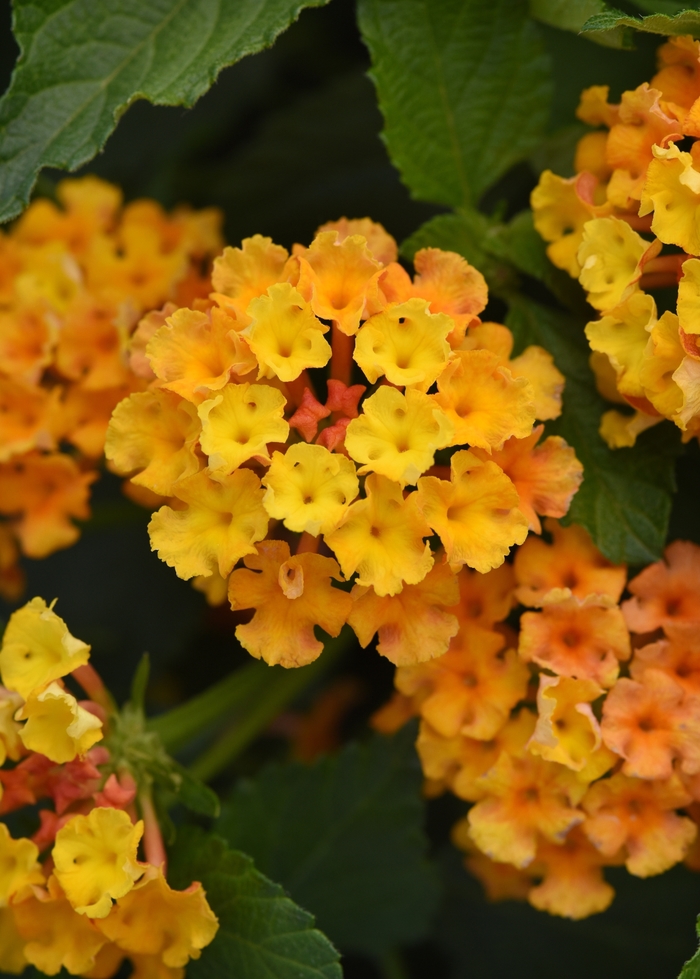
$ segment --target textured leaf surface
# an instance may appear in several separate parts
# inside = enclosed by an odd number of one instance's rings
[[[672,14],[664,13],[653,13],[643,17],[630,16],[622,11],[613,8],[609,8],[589,18],[580,30],[584,32],[607,32],[616,31],[622,28],[633,28],[640,31],[663,35],[676,35],[689,34],[700,37],[700,11],[691,9],[685,9]]]
[[[384,137],[393,160],[414,197],[459,208],[477,201],[483,192],[535,147],[547,124],[551,90],[548,59],[542,48],[536,26],[529,18],[526,0],[359,0],[359,24],[372,58],[372,71],[385,121]]]
[[[144,98],[158,104],[191,106],[211,85],[221,69],[271,44],[305,7],[323,5],[328,0],[148,0],[38,0],[14,0],[14,31],[22,52],[9,89],[0,102],[0,222],[16,216],[26,204],[38,172],[44,165],[73,170],[96,155],[113,129],[120,115],[133,100]]]
[[[381,953],[398,942],[414,942],[424,935],[437,901],[437,882],[426,856],[426,840],[422,830],[423,810],[420,794],[422,778],[414,746],[415,728],[412,724],[391,739],[375,735],[366,745],[351,744],[334,757],[325,758],[312,766],[297,764],[268,767],[253,780],[241,782],[225,805],[217,829],[235,847],[251,854],[262,871],[282,883],[296,901],[313,912],[321,928],[345,952]]]
[[[634,448],[610,450],[598,434],[601,414],[610,407],[597,393],[592,373],[588,365],[589,350],[583,331],[584,322],[523,297],[512,297],[506,324],[513,330],[518,348],[530,343],[539,344],[549,351],[566,378],[563,415],[548,430],[561,435],[573,446],[584,467],[584,481],[573,501],[566,520],[585,526],[599,548],[613,561],[640,564],[658,559],[665,542],[675,484],[674,463],[680,448],[680,436],[668,425],[661,425],[643,434]]]
[[[690,960],[686,962],[680,974],[679,979],[700,979],[700,948]],[[699,938],[700,936],[700,916],[697,922],[697,932]]]
[[[578,32],[586,21],[591,17],[605,10],[605,3],[601,0],[531,0],[530,5],[531,16],[551,26],[566,30]]]
[[[189,979],[327,979],[341,979],[342,973],[336,950],[321,932],[314,928],[313,917],[287,897],[282,888],[261,874],[248,856],[229,849],[224,841],[197,828],[189,827],[180,831],[169,864],[169,882],[176,888],[186,888],[194,879],[202,883],[211,907],[219,919],[220,928],[212,944],[204,950],[200,959],[189,964],[186,971]]]

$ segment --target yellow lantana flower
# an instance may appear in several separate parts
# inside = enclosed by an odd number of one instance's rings
[[[582,242],[577,254],[578,263],[582,266],[579,281],[588,294],[588,301],[596,309],[605,311],[617,306],[634,292],[642,273],[642,260],[649,260],[661,250],[661,242],[657,240],[650,245],[624,221],[614,217],[603,217],[588,221],[583,229]]]
[[[636,293],[599,320],[591,322],[586,326],[585,334],[593,351],[606,354],[617,374],[617,386],[621,394],[634,398],[646,397],[641,380],[640,372],[645,361],[649,344],[649,332],[656,320],[656,306],[652,297],[645,293]]]
[[[534,391],[525,377],[514,377],[498,355],[487,349],[456,351],[451,361],[437,379],[439,392],[433,396],[455,426],[451,445],[469,444],[487,450],[500,449],[509,437],[523,438],[529,435],[535,420]]]
[[[285,442],[289,434],[289,426],[283,417],[286,400],[283,394],[277,389],[268,385],[246,383],[230,384],[225,387],[222,393],[200,405],[198,410],[202,423],[201,448],[209,456],[209,467],[215,478],[223,477],[231,473],[244,462],[255,455],[269,460],[267,442]]]
[[[276,377],[285,382],[294,380],[307,368],[320,368],[326,365],[331,355],[331,347],[322,335],[330,329],[316,317],[300,292],[288,283],[280,283],[269,287],[266,294],[252,300],[247,309],[251,322],[243,333],[258,361],[258,379]]]
[[[75,911],[91,918],[106,918],[112,907],[112,901],[125,896],[143,874],[145,868],[137,864],[137,848],[143,832],[143,820],[133,824],[125,811],[112,808],[96,807],[87,816],[77,815],[57,832],[53,855],[56,877]]]
[[[251,318],[246,311],[252,299],[259,296],[274,284],[284,279],[285,266],[289,257],[287,250],[282,246],[274,244],[271,238],[257,234],[242,241],[242,247],[226,247],[223,252],[213,263],[212,282],[215,292],[222,294],[230,300],[226,305],[231,308],[241,328],[247,326]]]
[[[89,661],[90,646],[71,635],[65,623],[42,598],[36,597],[11,615],[4,634],[0,657],[0,671],[4,685],[10,690],[17,691],[25,700],[36,689],[71,672]]]
[[[234,570],[229,583],[229,599],[233,610],[255,608],[255,614],[250,622],[237,627],[236,636],[242,645],[251,655],[272,665],[279,664],[285,667],[303,666],[315,660],[323,650],[323,643],[316,638],[313,626],[318,625],[330,635],[337,636],[346,620],[352,604],[350,595],[332,586],[331,578],[342,580],[336,560],[309,552],[290,556],[289,546],[284,541],[266,540],[259,545],[257,554],[243,560],[247,568]]]
[[[44,878],[38,859],[39,851],[35,843],[27,838],[21,837],[17,839],[12,838],[8,829],[4,823],[0,823],[0,908],[6,907],[12,896],[27,885],[43,884]]]
[[[96,742],[102,739],[102,723],[99,718],[79,705],[77,699],[53,681],[43,691],[32,693],[16,715],[17,720],[27,721],[19,734],[26,748],[44,755],[57,764],[65,763],[85,754]]]
[[[343,455],[329,452],[324,446],[298,443],[289,447],[285,453],[274,452],[270,467],[261,481],[267,488],[263,501],[266,511],[272,518],[283,520],[286,527],[295,532],[307,532],[313,535],[326,534],[335,529],[359,491],[359,484],[353,463]]]
[[[365,484],[366,498],[352,504],[339,527],[332,534],[325,536],[325,541],[334,552],[346,577],[358,572],[357,584],[374,587],[378,596],[393,595],[401,591],[404,583],[416,584],[424,578],[432,566],[434,560],[429,545],[422,539],[430,535],[430,529],[416,505],[416,493],[404,498],[399,484],[375,473],[367,477]]]
[[[235,472],[223,482],[213,481],[204,471],[180,481],[175,488],[177,498],[187,505],[185,509],[175,510],[168,506],[161,507],[153,516],[148,527],[152,550],[156,550],[163,561],[175,569],[179,577],[186,579],[199,575],[208,577],[217,572],[223,577],[227,576],[240,557],[256,553],[255,543],[266,536],[268,525],[268,515],[263,506],[263,493],[258,476],[250,470],[242,469]]]
[[[208,903],[201,884],[197,881],[182,891],[173,890],[166,881],[160,868],[150,868],[128,894],[118,900],[111,913],[97,924],[101,932],[127,954],[157,956],[168,969],[181,969],[191,959],[199,959],[202,949],[212,941],[218,929],[218,921]]]
[[[435,451],[450,444],[453,437],[454,427],[444,411],[428,395],[410,388],[403,394],[395,388],[384,385],[373,395],[364,401],[362,413],[347,426],[345,445],[352,458],[365,465],[358,471],[362,474],[374,471],[401,484],[414,484],[420,475],[433,464]]]
[[[545,170],[542,174],[538,185],[532,192],[530,201],[533,213],[534,226],[544,240],[548,242],[547,255],[556,267],[565,270],[574,278],[578,277],[581,269],[576,257],[582,238],[584,225],[595,215],[595,209],[583,201],[578,191],[582,176],[565,179],[556,175],[551,170]]]
[[[451,458],[451,480],[447,481],[430,476],[419,479],[416,502],[428,523],[441,538],[449,563],[457,569],[465,564],[483,573],[501,565],[512,544],[522,544],[528,533],[528,521],[519,508],[519,496],[514,484],[495,463],[481,461],[469,451],[458,451]]]
[[[687,333],[694,334],[700,334],[700,259],[692,258],[685,261],[682,266],[683,276],[680,281],[678,287],[677,313],[680,327]]]
[[[105,445],[105,455],[119,474],[131,475],[131,482],[164,496],[171,496],[176,480],[198,472],[200,465],[195,450],[201,427],[196,408],[189,402],[167,391],[155,389],[134,394],[122,401],[115,409],[108,427]]]
[[[415,386],[426,392],[446,366],[451,351],[446,338],[455,326],[453,320],[444,313],[430,313],[428,300],[414,298],[390,307],[368,319],[358,331],[353,357],[372,384],[381,376],[386,376],[391,383],[400,386]]]
[[[678,245],[691,255],[700,254],[700,173],[695,167],[693,155],[682,151],[672,142],[667,148],[653,147],[654,160],[649,164],[639,211],[641,217],[653,212],[651,231],[664,243]]]
[[[22,755],[22,744],[19,734],[21,727],[14,719],[17,710],[22,706],[23,700],[19,695],[13,692],[0,689],[0,765],[4,764],[8,757],[16,762]]]

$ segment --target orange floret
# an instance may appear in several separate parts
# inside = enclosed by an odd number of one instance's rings
[[[494,451],[489,455],[482,449],[472,449],[473,454],[485,461],[489,459],[501,468],[514,484],[519,496],[519,508],[528,521],[529,529],[539,534],[542,529],[539,516],[562,517],[567,513],[572,499],[583,479],[583,467],[575,455],[575,450],[559,436],[550,436],[537,445],[545,427],[539,424],[527,438],[509,438],[500,451]]]
[[[613,565],[594,545],[587,531],[582,527],[575,525],[564,527],[554,521],[547,521],[545,526],[553,539],[552,544],[531,536],[515,553],[514,569],[517,586],[516,596],[522,604],[537,607],[545,603],[550,596],[564,598],[572,595],[581,600],[592,594],[607,595],[614,602],[618,602],[626,583],[627,570],[625,565]]]
[[[500,567],[485,574],[466,568],[461,569],[457,576],[460,592],[459,604],[450,610],[456,614],[462,624],[475,624],[488,628],[505,619],[514,603],[513,594],[515,582],[512,564],[504,563]]]
[[[85,520],[91,515],[88,504],[89,486],[99,475],[95,472],[82,472],[71,456],[57,454],[49,455],[29,454],[0,466],[0,513],[15,518],[13,526],[25,554],[37,558],[44,557],[56,550],[70,546],[78,539],[79,531],[70,518]]]
[[[335,231],[339,234],[337,240],[340,244],[348,237],[357,235],[362,236],[366,239],[367,248],[376,260],[385,266],[397,261],[398,255],[398,247],[396,241],[379,222],[373,222],[370,218],[350,219],[343,217],[335,221],[329,221],[319,227],[316,231],[316,236],[329,231]]]
[[[247,313],[248,305],[252,299],[264,293],[272,285],[285,279],[289,254],[284,247],[274,244],[271,238],[257,234],[250,238],[243,239],[241,248],[226,247],[221,255],[214,260],[212,275],[212,282],[215,292],[229,298],[226,306],[233,311],[240,329],[249,324],[251,318]]]
[[[534,865],[530,868],[543,880],[528,892],[528,902],[536,908],[558,916],[578,920],[606,910],[615,896],[615,890],[604,880],[602,868],[611,862],[592,846],[580,827],[574,827],[562,844],[542,843],[538,848]]]
[[[526,662],[532,661],[560,675],[580,679],[589,679],[606,688],[614,684],[619,672],[619,661],[630,657],[630,640],[623,616],[618,607],[609,607],[607,601],[595,595],[581,601],[573,597],[546,605],[541,612],[526,612],[521,619],[519,653]]]
[[[245,341],[237,334],[238,323],[222,309],[214,307],[208,313],[186,309],[179,309],[166,319],[166,324],[157,330],[146,346],[146,355],[156,376],[163,382],[162,386],[197,404],[225,386],[233,376],[247,374],[257,366],[257,360]]]
[[[97,390],[121,385],[128,382],[130,374],[126,361],[127,330],[130,324],[124,311],[113,305],[96,300],[89,296],[80,296],[73,302],[67,312],[59,332],[55,360],[57,370],[65,377],[74,381],[80,381],[85,390]]]
[[[440,537],[450,564],[456,569],[466,564],[481,572],[486,572],[500,565],[513,544],[521,544],[527,536],[527,520],[518,508],[519,498],[514,484],[494,462],[484,462],[468,451],[458,451],[451,457],[451,480],[447,481],[431,476],[418,479],[417,504],[428,523]]]
[[[0,461],[5,461],[16,455],[36,448],[43,449],[52,449],[55,445],[55,438],[60,423],[58,407],[60,396],[60,388],[54,388],[51,392],[30,384],[7,378],[0,378]]]
[[[697,828],[691,820],[677,815],[674,810],[686,805],[692,800],[676,776],[668,781],[646,781],[619,774],[592,784],[581,804],[587,815],[583,828],[586,835],[603,855],[612,858],[624,847],[626,869],[635,876],[644,877],[662,873],[682,859],[696,836]]]
[[[566,377],[555,367],[553,356],[540,346],[530,345],[519,356],[512,359],[506,365],[514,377],[523,377],[529,381],[532,391],[536,419],[541,421],[556,419],[562,412],[562,395]]]
[[[148,527],[152,550],[157,550],[160,558],[177,572],[185,580],[198,575],[208,577],[217,571],[225,578],[240,558],[258,553],[254,543],[262,540],[267,532],[269,519],[262,502],[264,493],[259,479],[251,470],[240,469],[221,482],[215,481],[204,471],[180,480],[174,488],[174,495],[187,506],[182,510],[164,506],[153,515]]]
[[[569,831],[583,820],[584,814],[576,806],[584,791],[573,772],[563,766],[542,760],[531,755],[518,757],[502,752],[497,762],[480,781],[485,794],[468,813],[470,836],[481,850],[494,860],[511,863],[520,868],[527,867],[533,861],[542,838],[554,844],[561,844]]]
[[[504,724],[490,740],[480,740],[459,734],[449,738],[442,736],[425,720],[421,721],[416,747],[426,778],[447,784],[455,795],[468,801],[476,801],[486,794],[480,779],[497,761],[503,750],[512,755],[522,754],[535,725],[534,715],[527,708],[522,708]]]
[[[177,310],[178,306],[172,302],[168,302],[159,310],[153,310],[140,319],[134,332],[131,336],[128,343],[129,357],[129,366],[132,373],[152,381],[155,377],[146,354],[146,350],[148,343],[160,327],[164,326],[168,317]]]
[[[0,372],[7,376],[34,384],[39,382],[43,369],[51,363],[58,330],[58,320],[42,302],[32,304],[24,304],[9,311],[0,310]]]
[[[378,290],[378,279],[382,266],[373,256],[363,235],[351,235],[342,239],[338,231],[324,231],[317,234],[311,245],[299,258],[299,290],[319,318],[333,321],[340,331],[350,337],[356,333],[364,316],[368,300],[377,302]]]
[[[424,664],[398,668],[395,679],[396,688],[406,695],[421,695],[420,713],[441,736],[451,738],[461,733],[468,737],[489,740],[503,727],[512,709],[525,695],[530,674],[513,649],[504,651],[506,641],[501,634],[473,625],[462,627],[451,643],[450,649],[443,656]]]
[[[370,726],[381,734],[392,734],[396,732],[417,714],[414,704],[414,699],[394,691],[391,698],[370,717]]]
[[[76,179],[65,179],[58,184],[56,194],[63,207],[63,212],[45,197],[34,201],[17,222],[14,233],[19,241],[35,246],[61,239],[74,252],[79,253],[89,246],[93,238],[100,233],[112,231],[122,202],[122,193],[120,189],[92,175]]]
[[[488,350],[456,351],[451,361],[437,379],[438,391],[433,398],[443,409],[455,427],[452,445],[469,444],[489,451],[501,449],[509,437],[524,438],[530,434],[535,420],[534,391],[525,377],[514,377],[498,355]]]
[[[622,603],[622,610],[629,627],[633,632],[646,633],[678,623],[700,624],[700,604],[697,599],[700,589],[700,547],[688,541],[675,541],[665,549],[664,559],[649,566],[629,582],[628,589],[634,597]]]
[[[136,378],[132,378],[132,384],[116,388],[109,388],[96,391],[87,391],[78,385],[71,385],[65,394],[57,423],[62,433],[62,437],[81,451],[84,455],[94,459],[103,454],[107,430],[114,409],[133,392],[144,386]]]
[[[661,91],[663,98],[685,108],[690,108],[700,94],[700,42],[689,36],[672,37],[656,51],[660,71],[651,79],[651,86]]]
[[[667,638],[636,649],[630,667],[630,672],[633,679],[642,681],[647,669],[660,670],[672,677],[688,696],[700,696],[700,640],[695,626],[668,625],[666,627]]]
[[[201,465],[195,451],[201,427],[195,407],[189,402],[167,391],[157,389],[132,395],[120,403],[114,411],[107,432],[105,455],[119,474],[132,476],[132,482],[163,496],[171,496],[176,480],[197,473]]]
[[[602,735],[606,745],[626,760],[622,770],[624,774],[645,779],[666,779],[671,778],[677,758],[683,773],[694,774],[700,771],[700,698],[687,696],[683,688],[666,673],[654,668],[646,668],[639,681],[625,678],[619,679],[610,691],[603,705]]]
[[[332,559],[312,553],[302,553],[291,557],[288,545],[282,541],[266,540],[258,545],[258,553],[245,559],[246,568],[235,571],[229,580],[229,599],[233,610],[255,608],[255,614],[249,623],[237,627],[235,635],[252,656],[273,665],[278,663],[285,667],[302,666],[316,659],[323,650],[323,643],[315,637],[314,627],[318,626],[333,637],[338,635],[350,612],[352,604],[350,595],[332,586],[331,579],[342,580],[338,564]]]
[[[433,564],[433,555],[424,538],[430,536],[430,529],[416,505],[416,493],[409,494],[404,500],[400,485],[372,472],[365,481],[366,498],[351,504],[338,528],[325,537],[325,542],[334,552],[346,577],[358,572],[357,585],[372,586],[379,596],[394,595],[401,591],[404,583],[414,585],[423,580]]]
[[[367,647],[376,632],[378,636],[377,651],[399,667],[422,662],[441,656],[446,652],[459,627],[458,619],[446,609],[455,604],[459,596],[457,580],[446,564],[436,564],[422,581],[415,585],[405,585],[398,595],[379,597],[372,588],[356,585],[352,590],[353,605],[347,620],[355,632],[362,646]]]
[[[661,92],[644,82],[634,90],[623,92],[617,122],[611,127],[607,145],[607,161],[612,168],[627,171],[633,180],[643,177],[653,158],[652,151],[653,144],[662,144],[667,137],[680,139],[682,134],[682,124],[675,111],[676,107],[660,101]],[[636,186],[631,195],[639,201],[641,186]]]

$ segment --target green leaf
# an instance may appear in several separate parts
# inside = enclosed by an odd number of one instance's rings
[[[686,962],[680,974],[679,979],[700,979],[700,949],[698,949],[693,957]],[[696,929],[699,939],[700,937],[700,915],[697,921]]]
[[[14,30],[21,52],[9,89],[0,101],[0,222],[16,216],[27,203],[39,169],[48,166],[74,170],[98,153],[123,111],[135,100],[143,98],[157,104],[191,106],[213,83],[221,69],[269,45],[306,7],[324,5],[328,0],[154,0],[102,0],[98,4],[90,0],[14,0]]]
[[[140,660],[132,680],[130,701],[134,708],[143,712],[145,704],[145,696],[150,674],[150,658],[148,653],[144,653]]]
[[[575,33],[579,33],[585,23],[592,17],[606,10],[606,4],[601,0],[530,0],[530,12],[532,17],[550,26]],[[613,31],[591,32],[586,35],[587,39],[608,47],[618,48],[626,46],[626,36],[623,29]]]
[[[581,29],[582,33],[595,32],[612,32],[627,28],[633,28],[640,31],[668,36],[673,35],[688,34],[700,37],[700,12],[696,9],[685,9],[674,14],[654,13],[644,17],[631,16],[614,8],[609,7],[603,12],[588,19]]]
[[[574,522],[585,526],[602,552],[613,561],[640,564],[659,559],[665,542],[675,484],[674,463],[680,448],[679,434],[669,425],[663,423],[642,435],[634,448],[610,450],[598,434],[601,414],[610,407],[598,394],[588,362],[590,352],[583,331],[584,323],[576,317],[562,313],[521,296],[512,296],[506,323],[513,330],[518,348],[535,342],[547,349],[566,378],[562,416],[548,429],[565,438],[574,448],[584,467],[584,481],[573,501],[565,522]]]
[[[258,871],[249,857],[229,849],[224,841],[196,827],[187,827],[180,830],[169,860],[169,882],[176,888],[185,888],[194,880],[201,882],[213,911],[219,919],[219,930],[213,942],[203,951],[200,959],[187,966],[187,979],[326,979],[343,979],[338,954],[326,937],[314,927],[314,918],[288,898],[281,887],[269,880]]]
[[[358,10],[360,28],[372,58],[372,77],[376,85],[385,122],[384,137],[392,159],[415,198],[460,208],[476,203],[485,190],[536,146],[547,124],[551,93],[549,60],[543,50],[536,26],[529,17],[525,0],[360,0]]]
[[[427,842],[422,830],[423,806],[420,795],[422,777],[414,747],[415,729],[412,724],[391,739],[375,735],[365,745],[351,744],[334,757],[325,758],[311,766],[296,764],[267,767],[253,780],[240,783],[224,806],[217,828],[233,846],[251,854],[262,871],[282,883],[294,899],[315,914],[320,927],[343,951],[380,954],[399,942],[414,942],[424,936],[437,902],[437,886],[433,869],[426,859]]]

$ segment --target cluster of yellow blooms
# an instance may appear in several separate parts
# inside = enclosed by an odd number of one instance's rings
[[[148,386],[129,361],[127,343],[140,316],[169,299],[181,304],[208,293],[207,259],[221,248],[218,211],[176,210],[170,217],[154,201],[136,201],[122,208],[121,190],[93,177],[63,181],[56,192],[63,208],[44,198],[34,202],[8,233],[0,232],[0,516],[0,594],[14,600],[22,593],[23,581],[17,563],[18,546],[27,556],[41,558],[76,541],[79,533],[71,518],[89,518],[89,489],[103,453],[105,433],[112,410],[128,393]]]
[[[391,732],[415,714],[421,717],[417,746],[430,795],[448,790],[474,805],[453,830],[453,841],[467,853],[466,866],[482,881],[491,899],[520,898],[553,914],[579,919],[606,909],[615,895],[603,876],[603,866],[622,865],[639,878],[661,873],[682,860],[700,871],[700,848],[697,843],[700,801],[700,547],[681,541],[668,546],[666,557],[627,583],[626,567],[613,565],[599,553],[581,527],[564,528],[551,521],[552,544],[533,536],[516,552],[514,562],[484,575],[462,576],[459,630],[446,654],[438,660],[397,669],[395,697],[373,718],[377,729]],[[517,632],[503,621],[517,603],[525,606]],[[618,605],[625,586],[633,597]]]
[[[532,346],[513,359],[513,338],[507,327],[478,319],[488,300],[483,276],[457,254],[429,248],[416,253],[413,280],[398,262],[395,239],[372,220],[341,220],[321,227],[310,246],[288,250],[257,234],[214,260],[212,294],[187,308],[167,309],[142,318],[130,342],[131,356],[152,379],[147,390],[130,394],[113,412],[104,449],[111,468],[163,502],[148,526],[152,547],[183,579],[192,579],[214,605],[228,597],[233,609],[254,610],[251,621],[237,627],[237,638],[253,656],[291,667],[315,660],[322,648],[315,625],[335,637],[347,621],[365,646],[379,632],[379,651],[398,664],[421,662],[445,653],[458,621],[443,610],[458,603],[460,575],[465,565],[483,573],[502,564],[511,547],[540,529],[539,515],[564,516],[583,473],[572,449],[558,436],[539,441],[544,428],[534,422],[558,416],[564,379],[545,350]],[[352,592],[341,585],[357,574]]]
[[[639,433],[667,418],[682,430],[684,442],[700,434],[700,257],[700,94],[700,41],[687,37],[673,37],[659,49],[659,70],[649,83],[623,93],[619,105],[608,104],[608,87],[596,86],[583,91],[577,117],[598,129],[583,136],[576,147],[575,176],[566,180],[546,170],[531,197],[535,227],[548,243],[547,253],[554,264],[580,280],[590,303],[602,316],[585,327],[600,392],[608,400],[633,407],[634,414],[611,410],[602,417],[601,435],[612,448],[633,445]],[[658,314],[656,302],[648,290],[677,287],[675,309]]]
[[[162,839],[148,787],[138,785],[130,768],[110,751],[111,704],[109,696],[88,660],[91,648],[71,635],[62,619],[38,597],[11,615],[0,652],[0,755],[4,766],[0,771],[0,813],[5,814],[39,802],[40,825],[32,837],[12,838],[5,822],[0,823],[0,971],[19,975],[29,963],[47,975],[56,975],[64,966],[71,974],[100,979],[114,975],[125,958],[131,959],[136,979],[183,979],[185,964],[211,942],[219,926],[199,882],[180,892],[168,886]],[[70,675],[92,699],[79,702],[65,684]],[[137,855],[143,841],[145,861]]]

